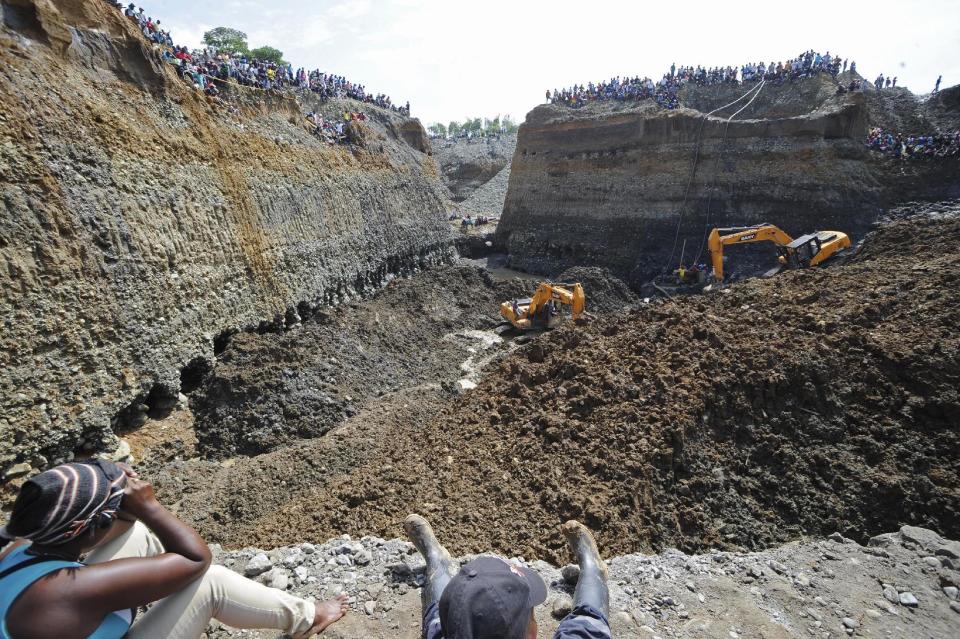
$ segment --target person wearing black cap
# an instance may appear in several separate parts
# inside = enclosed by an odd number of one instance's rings
[[[533,610],[547,599],[547,588],[541,577],[533,570],[493,556],[482,556],[465,564],[454,577],[453,572],[455,565],[449,553],[438,541],[429,523],[418,515],[412,514],[404,521],[404,530],[426,561],[425,610],[423,621],[423,639],[536,639],[538,629]],[[600,556],[592,533],[577,521],[567,521],[561,529],[580,567],[580,574],[574,597],[574,609],[561,622],[553,639],[610,639],[607,568]]]

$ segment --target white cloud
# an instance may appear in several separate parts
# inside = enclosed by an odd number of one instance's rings
[[[370,4],[369,0],[346,0],[335,5],[326,12],[335,18],[348,20],[357,18],[366,15],[370,10]]]

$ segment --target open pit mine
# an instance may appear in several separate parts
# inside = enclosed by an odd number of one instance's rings
[[[426,566],[402,528],[409,512],[425,516],[457,562],[496,552],[542,575],[547,600],[534,611],[543,639],[571,612],[578,575],[559,525],[573,518],[592,530],[609,570],[609,627],[617,638],[960,637],[960,159],[956,151],[910,158],[871,146],[877,130],[954,137],[960,129],[960,85],[920,97],[903,88],[877,89],[851,71],[812,74],[789,82],[682,84],[668,107],[653,98],[536,105],[514,135],[434,140],[404,108],[293,86],[264,90],[214,78],[203,91],[137,18],[103,0],[1,0],[0,47],[0,497],[6,521],[29,478],[62,464],[98,458],[131,464],[176,518],[201,534],[216,564],[293,597],[323,600],[345,594],[349,613],[322,635],[346,639],[419,638]],[[822,265],[761,277],[778,258],[771,246],[729,247],[723,285],[702,272],[692,288],[677,271],[711,263],[706,241],[710,229],[770,224],[797,238],[824,228],[848,233],[852,245]],[[541,281],[582,284],[587,312],[550,330],[520,331],[504,323],[500,304],[531,297]],[[204,637],[280,638],[280,630],[238,630],[214,620]]]

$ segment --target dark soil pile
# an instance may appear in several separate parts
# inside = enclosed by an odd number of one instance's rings
[[[368,400],[407,386],[431,383],[454,383],[462,374],[458,367],[469,355],[475,339],[454,333],[460,330],[493,328],[499,321],[499,302],[521,293],[513,283],[494,283],[480,268],[452,267],[427,271],[412,279],[397,279],[372,300],[348,305],[319,314],[299,328],[282,334],[243,333],[236,335],[191,400],[201,454],[219,459],[239,454],[261,454],[301,438],[318,437],[357,412]]]
[[[583,285],[586,299],[586,307],[588,311],[608,313],[621,311],[639,304],[639,300],[626,283],[612,274],[608,269],[597,267],[571,267],[558,276],[555,281],[569,283],[579,282]]]
[[[960,394],[960,315],[955,273],[960,266],[960,222],[955,215],[943,219],[915,218],[885,227],[842,267],[792,272],[735,286],[723,294],[685,299],[546,333],[508,359],[477,388],[428,424],[409,425],[385,434],[391,443],[354,471],[328,480],[246,528],[254,543],[273,545],[312,535],[320,540],[341,532],[397,535],[404,514],[418,510],[431,517],[443,539],[458,553],[488,550],[562,559],[557,523],[575,516],[595,529],[607,554],[673,546],[692,551],[708,547],[756,548],[807,534],[841,533],[858,539],[908,523],[930,527],[954,538],[960,534]]]

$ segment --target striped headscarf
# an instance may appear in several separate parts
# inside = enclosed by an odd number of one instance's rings
[[[23,485],[16,500],[8,524],[0,530],[0,541],[5,542],[21,537],[43,545],[59,545],[75,539],[95,526],[108,526],[114,519],[121,502],[127,474],[117,465],[103,459],[83,462],[64,464],[34,476]]]

